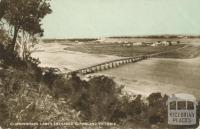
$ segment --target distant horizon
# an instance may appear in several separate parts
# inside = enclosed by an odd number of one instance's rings
[[[42,37],[42,39],[56,39],[60,40],[64,39],[62,40],[67,39],[92,39],[107,38],[143,38],[158,37],[164,37],[162,38],[167,37],[176,37],[174,36],[181,37],[191,37],[200,38],[200,35],[194,35],[180,34],[162,34],[160,35],[144,35],[130,36],[125,36],[127,35],[121,36],[115,36],[101,37],[77,37],[63,38],[50,38]]]

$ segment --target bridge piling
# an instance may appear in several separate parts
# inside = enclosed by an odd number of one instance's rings
[[[108,69],[112,69],[120,66],[125,64],[137,62],[141,60],[142,60],[153,57],[154,56],[156,55],[145,55],[143,56],[138,56],[127,58],[120,59],[112,61],[105,62],[101,64],[96,65],[82,69],[70,72],[69,74],[72,73],[77,73],[85,75],[85,74],[94,73],[100,71],[106,70]]]

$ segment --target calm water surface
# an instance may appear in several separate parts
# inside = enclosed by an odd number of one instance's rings
[[[184,92],[185,93],[189,93],[194,94],[199,100],[200,98],[200,58],[197,58],[193,59],[150,59],[139,62],[133,64],[129,64],[118,68],[101,72],[100,74],[106,74],[106,75],[114,77],[117,82],[126,86],[126,89],[129,91],[136,92],[142,94],[148,95],[153,92],[160,92],[168,94]]]
[[[125,90],[129,92],[140,93],[138,94],[148,95],[153,92],[160,92],[168,94],[177,93],[181,92],[194,94],[200,100],[200,58],[188,59],[158,59],[150,59],[135,63],[125,65],[115,69],[112,69],[98,73],[96,74],[105,74],[112,77],[120,84],[125,85]],[[90,65],[107,61],[119,58],[121,58],[116,56],[98,55],[89,54],[77,52],[68,51],[62,50],[67,46],[62,44],[54,43],[49,44],[39,44],[38,51],[33,52],[33,56],[40,59],[42,63],[41,66],[44,67],[56,67],[66,71],[76,69]]]

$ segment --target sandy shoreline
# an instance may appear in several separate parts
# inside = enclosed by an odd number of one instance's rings
[[[104,62],[121,58],[122,57],[108,55],[100,54],[101,55],[94,54],[90,54],[79,52],[69,51],[63,50],[68,46],[58,43],[50,43],[46,44],[38,44],[36,47],[36,51],[32,53],[32,56],[36,58],[39,58],[41,62],[40,67],[48,67],[59,68],[61,71],[66,72],[78,69],[84,67],[100,63]]]
[[[200,82],[200,57],[196,57],[198,58],[184,59],[160,58],[154,58],[135,63],[122,66],[118,68],[100,72],[92,75],[104,74],[111,77],[120,85],[125,85],[125,91],[135,94],[141,94],[147,96],[154,92],[161,92],[165,94],[179,93],[185,92],[193,94],[200,99],[200,90],[199,86]],[[89,54],[80,52],[68,51],[64,50],[64,48],[68,47],[64,44],[58,43],[49,43],[47,44],[38,44],[37,47],[40,48],[31,55],[34,57],[39,58],[41,62],[41,67],[50,67],[59,68],[63,72],[67,72],[95,64],[101,63],[107,61],[121,58],[122,57],[108,55],[98,54],[100,55],[94,54]],[[199,45],[198,43],[193,45]]]

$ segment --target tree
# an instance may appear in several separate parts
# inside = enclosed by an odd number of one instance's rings
[[[18,33],[26,33],[32,37],[37,36],[43,36],[43,34],[44,30],[41,27],[41,21],[46,15],[51,13],[52,11],[50,8],[50,0],[2,0],[2,3],[1,1],[0,6],[4,6],[3,12],[0,16],[8,22],[8,24],[12,26],[13,28],[13,33],[12,42],[10,47],[11,51],[15,52],[15,47],[18,35],[20,34]]]

